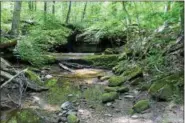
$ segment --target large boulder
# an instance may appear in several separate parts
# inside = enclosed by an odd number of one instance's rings
[[[104,103],[113,101],[119,97],[118,93],[116,92],[111,92],[109,93],[104,93],[102,96],[102,102]]]

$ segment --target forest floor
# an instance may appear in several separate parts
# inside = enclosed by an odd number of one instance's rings
[[[53,85],[49,91],[40,93],[30,93],[25,100],[21,110],[13,110],[2,113],[1,120],[4,119],[4,121],[10,121],[7,123],[11,123],[11,119],[16,119],[13,117],[22,116],[19,114],[23,114],[27,117],[26,120],[32,122],[34,118],[37,119],[35,122],[38,123],[43,122],[54,123],[58,122],[58,115],[61,109],[60,105],[66,101],[70,101],[74,103],[77,109],[77,115],[80,119],[80,123],[183,123],[183,105],[178,105],[171,102],[158,102],[153,101],[150,108],[141,114],[129,115],[129,111],[132,107],[134,102],[134,98],[142,98],[147,96],[147,92],[140,92],[133,88],[128,92],[120,95],[118,99],[113,102],[104,104],[103,105],[97,96],[104,91],[100,89],[107,85],[107,80],[103,81],[100,81],[99,76],[105,76],[114,74],[109,70],[88,68],[82,69],[73,70],[75,71],[73,73],[64,71],[57,65],[55,64],[50,66],[46,66],[44,69],[46,73],[62,81],[57,83],[58,84]],[[73,84],[65,84],[66,78],[68,82]],[[73,90],[71,86],[74,86],[76,89]],[[32,114],[28,113],[29,112],[35,112]],[[75,98],[68,99],[73,96]],[[69,91],[64,89],[69,88]],[[26,114],[25,111],[28,111]],[[38,120],[38,119],[42,119],[43,120]]]

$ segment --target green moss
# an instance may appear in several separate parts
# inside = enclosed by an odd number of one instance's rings
[[[104,91],[107,92],[117,92],[118,88],[119,87],[105,87]]]
[[[141,83],[139,86],[139,90],[142,91],[146,91],[150,88],[151,84],[152,83]]]
[[[50,79],[45,82],[44,82],[47,87],[50,87],[55,86],[58,80],[56,78],[52,78]]]
[[[113,101],[117,98],[118,98],[118,93],[116,92],[111,92],[109,93],[104,93],[102,96],[102,102],[104,103],[108,102]]]
[[[140,113],[145,110],[149,108],[150,107],[149,102],[149,100],[141,100],[139,101],[131,108],[135,111],[133,112]]]
[[[112,69],[112,67],[113,67],[117,64],[118,60],[118,55],[95,55],[91,56],[85,57],[83,59],[87,61],[88,62],[93,66],[97,66],[108,69]]]
[[[68,123],[79,123],[79,120],[77,116],[73,114],[71,114],[67,116],[67,119]]]
[[[123,73],[121,76],[126,77],[127,80],[130,80],[138,76],[141,76],[142,75],[142,71],[141,67],[137,66],[134,67],[129,69],[128,69],[124,72]]]
[[[34,72],[30,70],[26,70],[28,71],[25,71],[25,75],[32,81],[33,81],[38,84],[41,85],[43,85],[43,83],[38,75]]]
[[[173,91],[171,86],[167,84],[160,90],[158,97],[160,100],[164,100],[168,101],[171,100],[172,94],[173,96]]]
[[[104,91],[107,92],[118,92],[122,93],[130,91],[129,90],[129,88],[127,87],[105,87]]]
[[[121,93],[124,93],[129,91],[129,88],[127,87],[120,87],[120,89],[119,87],[117,91]]]
[[[120,76],[114,76],[110,78],[109,81],[108,86],[113,87],[122,85],[126,80],[126,79]]]
[[[151,94],[153,96],[163,100],[169,100],[173,95],[176,91],[179,88],[175,88],[183,82],[183,77],[181,73],[180,74],[178,73],[174,74],[165,76],[163,74],[160,78],[162,79],[159,79],[155,80],[151,86],[148,91],[150,95]],[[169,95],[168,93],[169,91]]]

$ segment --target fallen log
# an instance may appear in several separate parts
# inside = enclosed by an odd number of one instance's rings
[[[0,45],[0,49],[4,49],[9,48],[16,46],[17,42],[17,40],[13,40],[15,41],[5,43],[1,43]]]
[[[71,69],[61,63],[59,63],[59,66],[65,70],[70,71],[68,72],[73,72],[75,71]]]

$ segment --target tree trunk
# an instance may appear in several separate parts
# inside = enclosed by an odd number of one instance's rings
[[[66,19],[66,24],[70,23],[69,22],[71,10],[71,2],[70,0],[69,5],[68,11]]]
[[[164,12],[167,13],[169,10],[170,12],[171,6],[171,1],[168,1],[166,5],[165,6]]]
[[[125,6],[125,2],[122,2],[123,9],[125,12],[127,16],[128,21],[128,25],[131,24],[131,18]]]
[[[87,1],[84,6],[84,8],[81,21],[84,19],[86,11],[87,5]]]
[[[35,7],[34,9],[36,12],[37,8],[37,2],[35,0]]]
[[[28,2],[28,7],[31,12],[31,1]]]
[[[181,4],[182,8],[180,13],[181,23],[181,30],[184,35],[184,1],[180,1],[183,3]]]
[[[21,7],[21,3],[23,2],[19,1],[16,1],[18,2],[14,2],[14,10],[13,14],[12,25],[10,33],[12,35],[18,36],[19,34],[19,25],[20,19]]]
[[[47,2],[44,2],[44,21],[46,21],[47,8]]]
[[[55,15],[55,1],[53,1],[52,8],[52,14]]]

